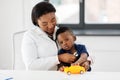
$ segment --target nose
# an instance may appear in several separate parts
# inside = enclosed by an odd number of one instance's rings
[[[64,40],[63,45],[65,46],[67,44]]]
[[[53,23],[49,23],[48,26],[49,30],[50,29],[54,28],[54,24]]]

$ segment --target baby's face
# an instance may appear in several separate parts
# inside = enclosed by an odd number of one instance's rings
[[[69,32],[65,32],[60,34],[59,33],[57,40],[58,38],[58,42],[61,48],[65,50],[69,50],[73,47],[75,39],[75,37],[71,34]]]

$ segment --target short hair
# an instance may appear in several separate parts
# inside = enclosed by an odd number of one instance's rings
[[[50,3],[46,1],[41,1],[43,2],[40,2],[33,7],[31,15],[32,21],[33,24],[37,26],[38,26],[37,19],[43,15],[51,12],[56,12],[56,10],[54,6]]]
[[[66,27],[61,27],[57,30],[56,35],[56,41],[59,34],[69,31],[68,32],[72,35],[74,35],[72,30],[70,28]]]

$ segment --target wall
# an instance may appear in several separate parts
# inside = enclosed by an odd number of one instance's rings
[[[33,0],[0,0],[0,69],[12,69],[13,65],[12,67],[13,58],[12,43],[12,36],[14,32],[15,34],[15,32],[30,28],[32,26],[33,26],[31,22],[31,9],[33,6],[35,4],[40,1],[42,0],[34,0],[34,3]]]
[[[77,41],[75,42],[85,44],[90,55],[93,59],[93,63],[94,62],[92,66],[92,71],[112,71],[112,72],[116,71],[120,71],[120,62],[119,64],[120,58],[120,45],[119,40],[120,42],[120,36],[78,36],[77,39]]]
[[[12,33],[19,30],[23,29],[23,12],[22,8],[24,7],[22,7],[23,3],[22,0],[0,0],[0,38],[1,36],[0,41],[0,69],[11,69],[12,67],[12,55],[13,57],[12,52]]]

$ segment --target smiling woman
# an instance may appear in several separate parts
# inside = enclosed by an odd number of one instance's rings
[[[59,62],[57,55],[57,49],[58,51],[56,44],[55,40],[54,42],[55,37],[54,39],[55,32],[57,28],[56,23],[56,19],[55,14],[56,10],[53,5],[48,2],[40,2],[34,6],[32,10],[32,21],[35,26],[31,29],[25,32],[22,43],[22,48],[23,60],[25,64],[26,68],[26,69],[31,70],[53,70],[57,69],[55,68],[56,66]],[[53,41],[52,38],[51,40],[49,36],[53,37]]]

